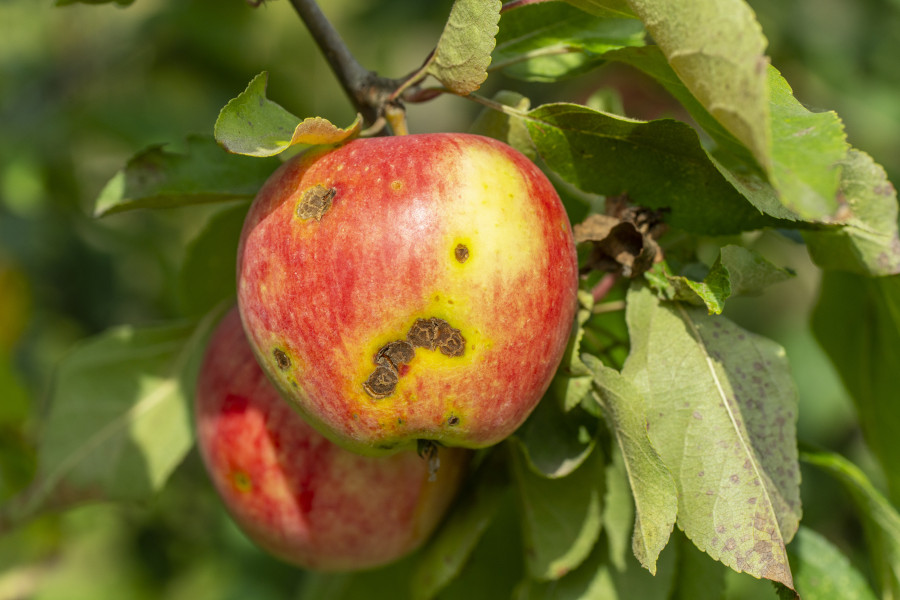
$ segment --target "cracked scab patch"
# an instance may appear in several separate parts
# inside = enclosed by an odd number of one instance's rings
[[[304,191],[302,196],[297,205],[296,212],[297,216],[303,220],[314,219],[319,221],[326,212],[331,208],[333,200],[336,194],[336,188],[327,188],[321,184],[318,184]]]
[[[469,250],[467,246],[461,243],[455,247],[454,251],[454,255],[456,259],[459,263],[464,263],[468,260],[469,256]]]
[[[414,346],[434,351],[438,350],[445,355],[451,357],[462,356],[464,353],[466,340],[458,329],[454,328],[442,319],[433,317],[428,319],[417,319],[407,334],[407,341]]]
[[[388,367],[399,373],[401,365],[409,363],[413,359],[415,350],[411,344],[405,341],[393,341],[379,349],[374,358],[374,362],[378,365]]]
[[[387,366],[378,366],[363,384],[365,390],[372,398],[379,399],[389,396],[395,389],[399,379],[398,373],[393,369]]]
[[[384,398],[392,394],[400,378],[405,372],[403,366],[411,362],[415,355],[416,348],[424,348],[432,351],[436,350],[449,357],[464,356],[466,341],[461,332],[442,319],[432,317],[427,319],[417,319],[407,333],[406,340],[395,340],[384,345],[376,352],[373,358],[376,367],[363,384],[365,391],[374,399]]]

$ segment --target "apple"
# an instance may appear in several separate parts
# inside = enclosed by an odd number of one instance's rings
[[[237,267],[238,303],[244,326],[259,362],[284,395],[297,405],[308,421],[335,442],[362,454],[388,453],[423,440],[471,448],[487,447],[504,439],[522,423],[545,392],[564,353],[576,307],[577,265],[571,226],[557,193],[544,174],[521,153],[496,140],[469,134],[444,133],[358,139],[337,147],[315,149],[291,158],[270,177],[252,202],[241,234]]]
[[[310,569],[331,571],[369,568],[390,562],[413,550],[430,535],[452,501],[461,482],[470,452],[460,449],[438,448],[430,461],[411,450],[384,457],[359,456],[332,443],[305,422],[298,412],[280,397],[254,359],[236,310],[232,310],[216,329],[205,354],[198,379],[194,406],[197,439],[200,453],[212,481],[233,519],[257,545],[283,560]]]

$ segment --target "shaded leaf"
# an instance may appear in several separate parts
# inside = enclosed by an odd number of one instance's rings
[[[578,406],[590,391],[592,379],[590,372],[581,360],[580,355],[581,342],[584,335],[584,326],[591,315],[594,302],[590,292],[578,291],[579,306],[567,346],[560,365],[550,385],[549,392],[557,401],[558,406],[567,412]]]
[[[632,549],[635,556],[650,573],[655,574],[657,558],[667,543],[675,523],[678,501],[675,483],[671,474],[654,448],[648,435],[648,425],[645,402],[633,384],[614,369],[605,366],[593,356],[585,355],[583,359],[593,374],[597,400],[601,405],[624,458],[624,464],[634,499],[635,515]]]
[[[644,41],[644,28],[638,19],[613,19],[588,16],[581,10],[556,1],[525,6],[504,14],[492,56],[491,71],[503,70],[504,74],[529,81],[553,81],[587,71],[603,63],[602,53],[624,46],[642,45]]]
[[[220,303],[234,296],[236,287],[235,268],[239,238],[248,207],[245,202],[226,208],[212,216],[201,231],[187,246],[186,255],[179,274],[180,295],[184,312],[190,315],[203,315]]]
[[[397,583],[408,581],[415,566],[416,556],[411,556],[378,569],[357,572],[341,573],[320,573],[311,571],[304,574],[297,598],[337,600],[356,600],[362,598],[369,600],[407,600],[411,598],[408,587]]]
[[[802,218],[811,222],[827,221],[837,212],[838,206],[836,198],[841,172],[840,165],[848,149],[841,121],[834,112],[811,113],[796,100],[789,85],[774,67],[768,66],[765,75],[766,98],[770,118],[766,125],[771,142],[769,166],[763,170],[754,156],[739,139],[711,114],[709,107],[698,101],[661,54],[656,46],[625,48],[607,53],[606,58],[634,66],[654,78],[674,96],[717,144],[710,152],[710,158],[726,179],[755,206],[768,215],[781,219],[796,220]]]
[[[839,455],[830,452],[804,451],[801,456],[803,461],[825,470],[843,484],[850,493],[858,507],[860,518],[863,523],[869,548],[869,560],[879,584],[882,598],[900,598],[900,515],[890,503],[872,484],[862,471],[855,465]]]
[[[848,273],[826,272],[822,281],[819,299],[812,316],[812,331],[834,366],[853,400],[867,444],[879,461],[886,476],[890,497],[900,504],[900,447],[897,443],[897,433],[900,429],[900,413],[897,409],[897,380],[900,361],[900,276],[868,278]]]
[[[296,144],[314,145],[339,143],[358,135],[362,124],[362,117],[358,114],[352,125],[341,129],[322,117],[313,117],[302,120],[266,97],[268,73],[262,72],[252,79],[244,91],[226,104],[217,117],[214,134],[216,141],[229,152],[256,157],[267,157],[276,155]]]
[[[831,600],[839,598],[862,600],[877,600],[875,595],[862,575],[850,562],[846,556],[823,536],[807,527],[801,525],[794,539],[788,547],[788,552],[792,565],[797,591],[804,600]]]
[[[281,163],[276,159],[260,161],[228,154],[209,137],[195,136],[188,138],[186,153],[169,152],[162,146],[152,146],[135,155],[105,186],[95,201],[94,214],[100,216],[141,208],[167,208],[195,204],[252,199],[265,181]]]
[[[721,600],[725,598],[726,588],[726,570],[723,564],[712,560],[688,540],[681,531],[675,530],[670,543],[677,548],[678,553],[675,580],[671,594],[667,600]]]
[[[628,293],[626,314],[632,346],[622,374],[634,382],[646,402],[650,440],[675,478],[679,494],[678,525],[701,550],[736,570],[793,586],[785,546],[796,530],[800,515],[799,478],[796,443],[797,394],[783,348],[771,341],[744,330],[721,316],[710,316],[706,310],[687,307],[677,303],[661,303],[647,288],[637,287]]]
[[[564,477],[548,479],[530,469],[521,453],[514,452],[513,467],[520,500],[526,561],[531,577],[541,580],[555,580],[576,568],[589,554],[600,532],[605,479],[603,452],[596,447],[579,467]]]
[[[682,275],[673,275],[666,263],[659,263],[645,275],[651,286],[667,300],[679,300],[706,307],[710,314],[721,314],[726,300],[731,296],[757,294],[767,287],[789,279],[793,275],[786,270],[775,266],[757,253],[741,246],[727,245],[720,248],[720,255],[701,281]]]
[[[505,469],[500,458],[500,451],[494,451],[488,457],[461,492],[455,505],[438,530],[421,552],[410,581],[412,596],[415,600],[427,600],[433,598],[454,579],[458,576],[484,533],[495,517],[506,490]]]
[[[624,18],[630,18],[635,16],[628,4],[627,0],[565,0],[570,4],[590,14],[601,17]]]
[[[513,597],[518,600],[668,600],[674,577],[677,557],[674,549],[663,552],[660,556],[656,576],[652,575],[630,557],[623,569],[614,566],[608,555],[607,545],[602,538],[589,556],[578,569],[557,581],[541,582],[531,579],[522,582]]]
[[[424,71],[439,80],[445,87],[458,94],[468,94],[478,89],[487,77],[487,68],[491,61],[491,53],[494,48],[500,16],[501,0],[456,0],[453,5],[447,22],[434,52]]]
[[[547,104],[529,111],[526,123],[539,153],[549,166],[567,181],[584,191],[609,196],[626,193],[634,203],[651,208],[671,208],[667,222],[682,229],[710,234],[732,233],[778,224],[777,220],[764,216],[752,206],[724,179],[703,150],[695,131],[685,123],[668,119],[645,122],[616,117],[574,104]]]
[[[547,395],[539,404],[523,425],[516,430],[514,437],[521,447],[525,462],[532,471],[545,478],[554,478],[565,477],[580,466],[594,449],[598,420],[577,406],[566,413],[556,398]]]
[[[838,212],[838,226],[822,230],[803,232],[813,260],[822,268],[844,270],[865,275],[880,276],[900,273],[900,235],[898,231],[898,206],[896,190],[888,179],[883,168],[868,155],[857,150],[851,150],[843,161],[840,199],[842,210]]]
[[[625,571],[627,562],[633,558],[632,541],[634,534],[634,521],[635,515],[634,498],[631,490],[623,455],[620,447],[616,444],[612,449],[612,459],[608,462],[606,472],[606,495],[604,501],[603,526],[603,532],[608,544],[608,559],[613,567],[619,571]]]
[[[0,529],[21,522],[49,509],[65,508],[87,501],[114,500],[144,500],[161,488],[193,444],[189,405],[194,387],[194,379],[206,338],[220,310],[208,315],[199,325],[174,325],[140,329],[128,326],[113,329],[80,345],[59,364],[50,410],[39,444],[39,470],[36,478],[28,488],[4,507],[0,517]]]
[[[113,3],[123,6],[130,6],[135,0],[56,0],[55,6],[65,6],[82,3],[85,4],[104,4]]]

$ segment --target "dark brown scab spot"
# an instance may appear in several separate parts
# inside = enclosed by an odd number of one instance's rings
[[[273,355],[276,361],[277,366],[280,370],[284,371],[288,370],[291,366],[291,360],[283,350],[277,348],[273,350]]]
[[[458,416],[453,415],[449,417],[447,421],[448,425],[453,426],[455,426],[459,424],[460,420]]]
[[[300,219],[307,220],[312,218],[319,221],[326,212],[331,208],[333,199],[336,193],[336,188],[327,188],[321,184],[318,184],[313,187],[306,190],[296,208],[296,214]]]
[[[461,263],[465,263],[469,257],[469,252],[468,248],[464,245],[460,243],[455,247],[454,254],[457,261]]]
[[[398,373],[401,365],[409,363],[414,357],[415,350],[409,342],[401,340],[390,342],[379,349],[374,358],[375,365],[391,368]]]
[[[394,390],[399,379],[397,373],[389,367],[382,366],[378,366],[363,384],[365,390],[373,399],[380,399],[389,396]]]
[[[463,356],[465,349],[465,339],[459,330],[451,326],[445,321],[435,317],[427,319],[417,319],[407,334],[407,339],[412,346],[425,348],[429,350],[439,350],[445,355],[450,357]]]

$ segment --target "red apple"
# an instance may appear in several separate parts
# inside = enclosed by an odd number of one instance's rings
[[[427,438],[450,446],[485,447],[503,440],[523,422],[546,390],[565,349],[576,307],[577,265],[570,224],[556,191],[540,170],[523,155],[497,140],[466,134],[425,134],[355,140],[335,148],[313,150],[289,160],[272,175],[252,203],[241,236],[238,260],[238,303],[248,336],[260,363],[284,395],[296,404],[311,423],[336,442],[355,451],[371,454],[389,452]]]
[[[469,453],[462,449],[437,448],[437,460],[428,461],[410,450],[385,457],[359,456],[335,445],[309,426],[292,406],[282,399],[256,363],[243,331],[236,309],[222,321],[210,342],[198,380],[195,405],[196,429],[200,452],[215,487],[235,521],[255,543],[277,557],[303,567],[321,570],[365,569],[389,562],[414,549],[433,531],[458,489]]]

